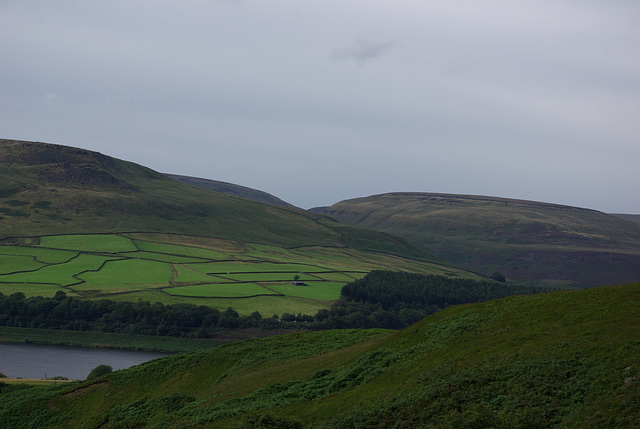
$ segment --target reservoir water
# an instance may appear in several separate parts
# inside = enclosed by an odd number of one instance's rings
[[[91,370],[101,364],[109,365],[115,370],[127,368],[153,359],[170,355],[165,353],[77,347],[12,343],[0,343],[0,372],[10,378],[48,378],[56,376],[62,376],[72,380],[85,379]]]

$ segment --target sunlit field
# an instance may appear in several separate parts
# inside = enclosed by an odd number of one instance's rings
[[[76,235],[44,236],[23,246],[0,246],[0,292],[6,295],[21,292],[28,296],[54,296],[57,291],[90,299],[104,298],[135,301],[142,299],[154,302],[185,302],[220,308],[233,307],[248,311],[293,308],[326,308],[339,297],[342,286],[352,280],[363,276],[378,264],[340,255],[339,259],[326,250],[293,251],[273,246],[245,244],[230,247],[227,242],[219,245],[225,250],[206,248],[199,244],[192,246],[185,244],[185,236],[180,236],[177,244],[151,241],[155,237],[147,235],[144,240],[123,234],[98,234],[94,235]],[[167,240],[167,235],[157,235],[158,239]],[[219,243],[211,239],[212,248]],[[246,298],[252,298],[253,308]]]

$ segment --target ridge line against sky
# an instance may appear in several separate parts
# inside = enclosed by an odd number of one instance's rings
[[[70,0],[0,0],[0,137],[77,146],[144,165],[159,171],[228,182],[262,190],[302,208],[330,205],[341,200],[389,192],[429,192],[498,196],[589,208],[611,213],[640,213],[640,54],[640,1],[542,0],[531,2],[454,0],[447,2],[404,0],[393,2],[370,0],[303,2],[288,0],[196,0],[180,3],[163,0],[81,2]]]

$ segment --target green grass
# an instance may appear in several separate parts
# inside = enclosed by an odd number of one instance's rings
[[[66,262],[72,258],[77,256],[78,252],[45,249],[34,247],[12,246],[4,245],[0,247],[0,255],[23,255],[32,257],[45,264],[54,264]]]
[[[259,295],[275,295],[276,293],[262,286],[252,283],[233,283],[229,284],[207,284],[203,285],[187,286],[165,289],[164,291],[172,295],[179,296],[201,297],[210,298],[241,298]]]
[[[107,257],[89,254],[82,254],[66,263],[46,266],[35,271],[4,275],[0,276],[0,282],[5,283],[32,283],[55,284],[66,286],[78,283],[81,281],[77,276],[81,273],[88,270],[97,270],[107,261],[111,259]]]
[[[129,258],[143,259],[156,261],[169,263],[174,264],[180,264],[193,263],[198,262],[203,260],[198,258],[182,256],[178,255],[173,255],[141,251],[137,251],[135,252],[121,252],[117,254]]]
[[[81,296],[68,288],[63,288],[55,284],[40,284],[18,283],[0,283],[0,293],[6,295],[10,295],[17,292],[21,292],[28,296],[36,296],[51,297],[55,296],[56,292],[61,291],[61,290],[71,296]]]
[[[77,294],[84,298],[90,299],[93,298],[104,298],[113,299],[117,296],[122,296],[125,300],[132,301],[131,294],[137,291],[151,290],[154,291],[158,290],[163,285],[159,284],[148,283],[126,284],[116,284],[94,285],[83,283],[67,288],[72,290]]]
[[[280,315],[285,312],[295,314],[300,313],[314,315],[320,310],[330,308],[334,301],[303,298],[292,296],[269,295],[265,296],[254,296],[246,298],[213,298],[172,295],[167,292],[174,288],[169,289],[157,290],[153,289],[128,291],[127,293],[118,293],[108,296],[109,300],[120,301],[133,301],[142,300],[152,303],[159,302],[165,305],[185,303],[196,305],[203,305],[216,308],[222,311],[230,307],[242,315],[249,315],[256,311],[260,313],[266,318],[276,314]]]
[[[62,383],[72,383],[73,380],[36,379],[11,378],[0,378],[0,384],[18,385],[39,386],[47,386]]]
[[[87,235],[75,234],[11,239],[22,246],[0,246],[0,292],[13,293],[19,290],[29,296],[52,296],[59,290],[90,299],[104,298],[134,301],[141,299],[168,304],[184,302],[224,309],[231,306],[242,314],[249,314],[255,311],[265,314],[288,312],[314,314],[320,309],[327,308],[338,298],[341,286],[366,274],[367,270],[395,267],[420,272],[432,272],[433,268],[430,264],[377,253],[365,254],[354,249],[317,247],[286,249],[271,245],[246,244],[217,239],[167,234],[129,233],[125,236],[105,234]],[[323,288],[311,287],[303,290],[286,287],[296,277],[301,281],[310,283],[325,280]],[[277,283],[278,292],[266,289],[261,284]],[[272,301],[258,300],[252,295],[265,295]],[[24,245],[40,242],[39,247],[29,247]],[[443,267],[435,271],[442,274]]]
[[[338,273],[332,272],[330,273],[314,273],[314,277],[316,277],[325,280],[337,282],[350,282],[354,280],[362,278],[367,273],[348,272],[350,273]]]
[[[449,307],[400,332],[352,330],[297,333],[227,345],[214,349],[172,356],[113,373],[96,383],[90,382],[67,388],[4,393],[0,421],[3,427],[40,426],[67,427],[98,426],[108,420],[111,425],[152,427],[172,424],[181,427],[226,428],[241,427],[261,416],[275,416],[283,422],[299,421],[306,428],[411,427],[440,428],[481,427],[581,428],[586,427],[636,427],[640,416],[640,347],[638,321],[640,317],[640,284],[504,298],[486,303]]]
[[[3,274],[12,273],[16,271],[16,267],[20,267],[20,270],[30,271],[35,270],[43,266],[44,264],[35,260],[36,259],[32,256],[4,255],[0,254],[0,275]]]
[[[326,268],[308,265],[287,263],[277,264],[266,262],[221,262],[217,263],[193,264],[189,266],[203,273],[212,274],[252,273],[266,273],[270,272],[295,273],[311,272],[326,271]]]
[[[149,252],[173,255],[178,255],[198,258],[208,260],[224,260],[229,258],[227,253],[196,247],[191,247],[146,241],[134,240],[139,249]]]
[[[340,292],[345,283],[339,282],[322,282],[313,281],[307,282],[307,286],[296,286],[289,283],[273,285],[269,285],[270,288],[286,296],[332,301],[337,300],[340,296]]]
[[[191,267],[193,266],[185,265],[175,265],[174,268],[177,274],[176,278],[174,279],[174,283],[195,282],[212,282],[212,283],[216,281],[216,277],[210,276],[196,270]]]
[[[327,262],[322,252],[283,249],[273,246],[252,244],[250,248],[214,240],[191,239],[195,244],[231,249],[233,253],[227,254],[221,251],[164,242],[152,243],[150,239],[174,240],[181,243],[181,236],[146,235],[144,240],[105,235],[40,237],[40,245],[77,249],[79,256],[70,260],[64,259],[78,254],[67,250],[56,250],[33,247],[0,246],[13,270],[33,270],[18,274],[0,275],[0,292],[8,294],[21,291],[27,295],[53,296],[59,290],[89,298],[109,297],[109,299],[134,301],[140,299],[167,304],[185,302],[224,309],[231,306],[244,315],[257,311],[269,316],[286,312],[312,314],[323,308],[328,308],[333,300],[337,299],[342,285],[366,273],[325,272],[338,268],[333,261]],[[312,282],[321,279],[333,280],[319,286],[289,287],[297,274],[300,281]],[[46,259],[67,262],[48,266],[35,270],[40,266],[30,254]],[[361,265],[353,254],[350,261],[342,257],[342,264]],[[241,257],[250,261],[230,261],[228,256]],[[131,242],[143,250],[129,251]],[[208,271],[222,274],[218,276],[207,275]],[[292,262],[300,259],[314,264]],[[204,263],[193,263],[195,259],[208,261]],[[254,282],[267,282],[266,288]],[[261,254],[266,260],[255,259]],[[100,255],[85,252],[99,251]]]
[[[87,285],[108,285],[121,284],[125,285],[138,284],[167,284],[171,278],[172,272],[167,264],[155,261],[132,259],[109,261],[98,271],[94,272],[88,272],[78,276],[81,279],[85,281]]]
[[[259,272],[257,273],[233,274],[227,274],[223,277],[230,279],[240,281],[257,281],[261,282],[280,281],[294,281],[294,276],[298,276],[300,281],[315,280],[313,276],[306,274],[298,274],[298,272],[287,272],[283,273],[271,272]]]
[[[67,235],[47,236],[41,237],[40,246],[49,248],[73,250],[81,251],[113,253],[134,251],[138,249],[130,239],[117,235],[107,234],[97,235]]]

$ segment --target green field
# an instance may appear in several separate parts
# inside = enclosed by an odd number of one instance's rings
[[[57,291],[63,290],[70,296],[80,297],[81,295],[67,288],[61,289],[61,285],[51,284],[36,284],[14,283],[0,283],[0,292],[6,295],[10,295],[19,292],[23,293],[27,296],[33,296],[54,297]]]
[[[40,268],[45,265],[38,261],[32,256],[4,255],[0,256],[1,263],[0,266],[0,274],[6,274],[14,272],[16,267],[20,267],[24,270],[28,271],[32,271]]]
[[[167,254],[142,251],[137,251],[133,252],[122,252],[118,254],[126,257],[140,259],[156,261],[178,264],[201,262],[203,259],[198,258]]]
[[[158,254],[178,255],[194,257],[203,260],[224,260],[228,258],[228,255],[222,252],[196,247],[191,247],[161,243],[137,240],[134,241],[140,250]]]
[[[2,282],[17,283],[30,283],[57,284],[63,287],[83,282],[76,276],[81,273],[92,270],[99,270],[111,258],[103,256],[82,253],[76,258],[74,258],[65,263],[57,264],[51,264],[35,270],[29,271],[25,270],[20,266],[15,267],[16,272],[4,274],[0,278]],[[1,254],[0,258],[4,258]]]
[[[294,280],[294,276],[298,277],[300,281],[305,281],[312,280],[315,278],[307,274],[294,274],[295,272],[259,272],[255,273],[228,274],[223,277],[238,281],[248,281],[255,282],[257,281],[266,282]]]
[[[308,282],[306,286],[299,286],[288,283],[275,285],[271,285],[270,288],[286,296],[293,296],[303,298],[322,300],[335,300],[339,298],[341,290],[345,283],[340,282]]]
[[[154,261],[134,259],[126,259],[106,262],[100,270],[93,272],[88,272],[78,276],[81,279],[88,285],[139,284],[167,284],[171,279],[172,274],[170,264]]]
[[[21,292],[28,296],[54,296],[57,291],[90,299],[108,298],[118,300],[161,302],[165,304],[188,303],[224,309],[231,306],[242,314],[250,314],[255,310],[268,315],[286,312],[314,314],[317,310],[328,307],[339,298],[342,286],[372,270],[392,267],[414,271],[430,272],[431,265],[383,254],[365,254],[346,248],[316,247],[289,249],[261,244],[239,243],[208,238],[161,234],[129,234],[67,235],[34,237],[17,240],[21,245],[0,245],[0,292],[6,295]],[[305,282],[306,286],[293,285],[294,280]]]
[[[77,256],[77,252],[45,249],[43,248],[31,247],[9,246],[0,246],[0,255],[23,255],[45,264],[55,264],[69,261],[73,257]]]
[[[58,249],[64,249],[82,251],[115,253],[116,252],[125,252],[138,250],[131,240],[120,235],[106,234],[100,234],[96,235],[70,235],[48,236],[41,237],[40,244],[43,247]]]
[[[277,295],[277,293],[254,283],[227,283],[225,284],[208,284],[167,289],[166,292],[172,295],[179,296],[203,297],[210,298],[241,298],[262,295]]]
[[[360,273],[344,273],[329,272],[325,273],[314,273],[314,276],[324,280],[340,282],[349,282],[358,279],[364,276]]]
[[[222,279],[209,275],[208,275],[196,270],[190,265],[178,265],[174,264],[176,276],[173,280],[174,283],[206,282],[205,283],[215,282]]]

